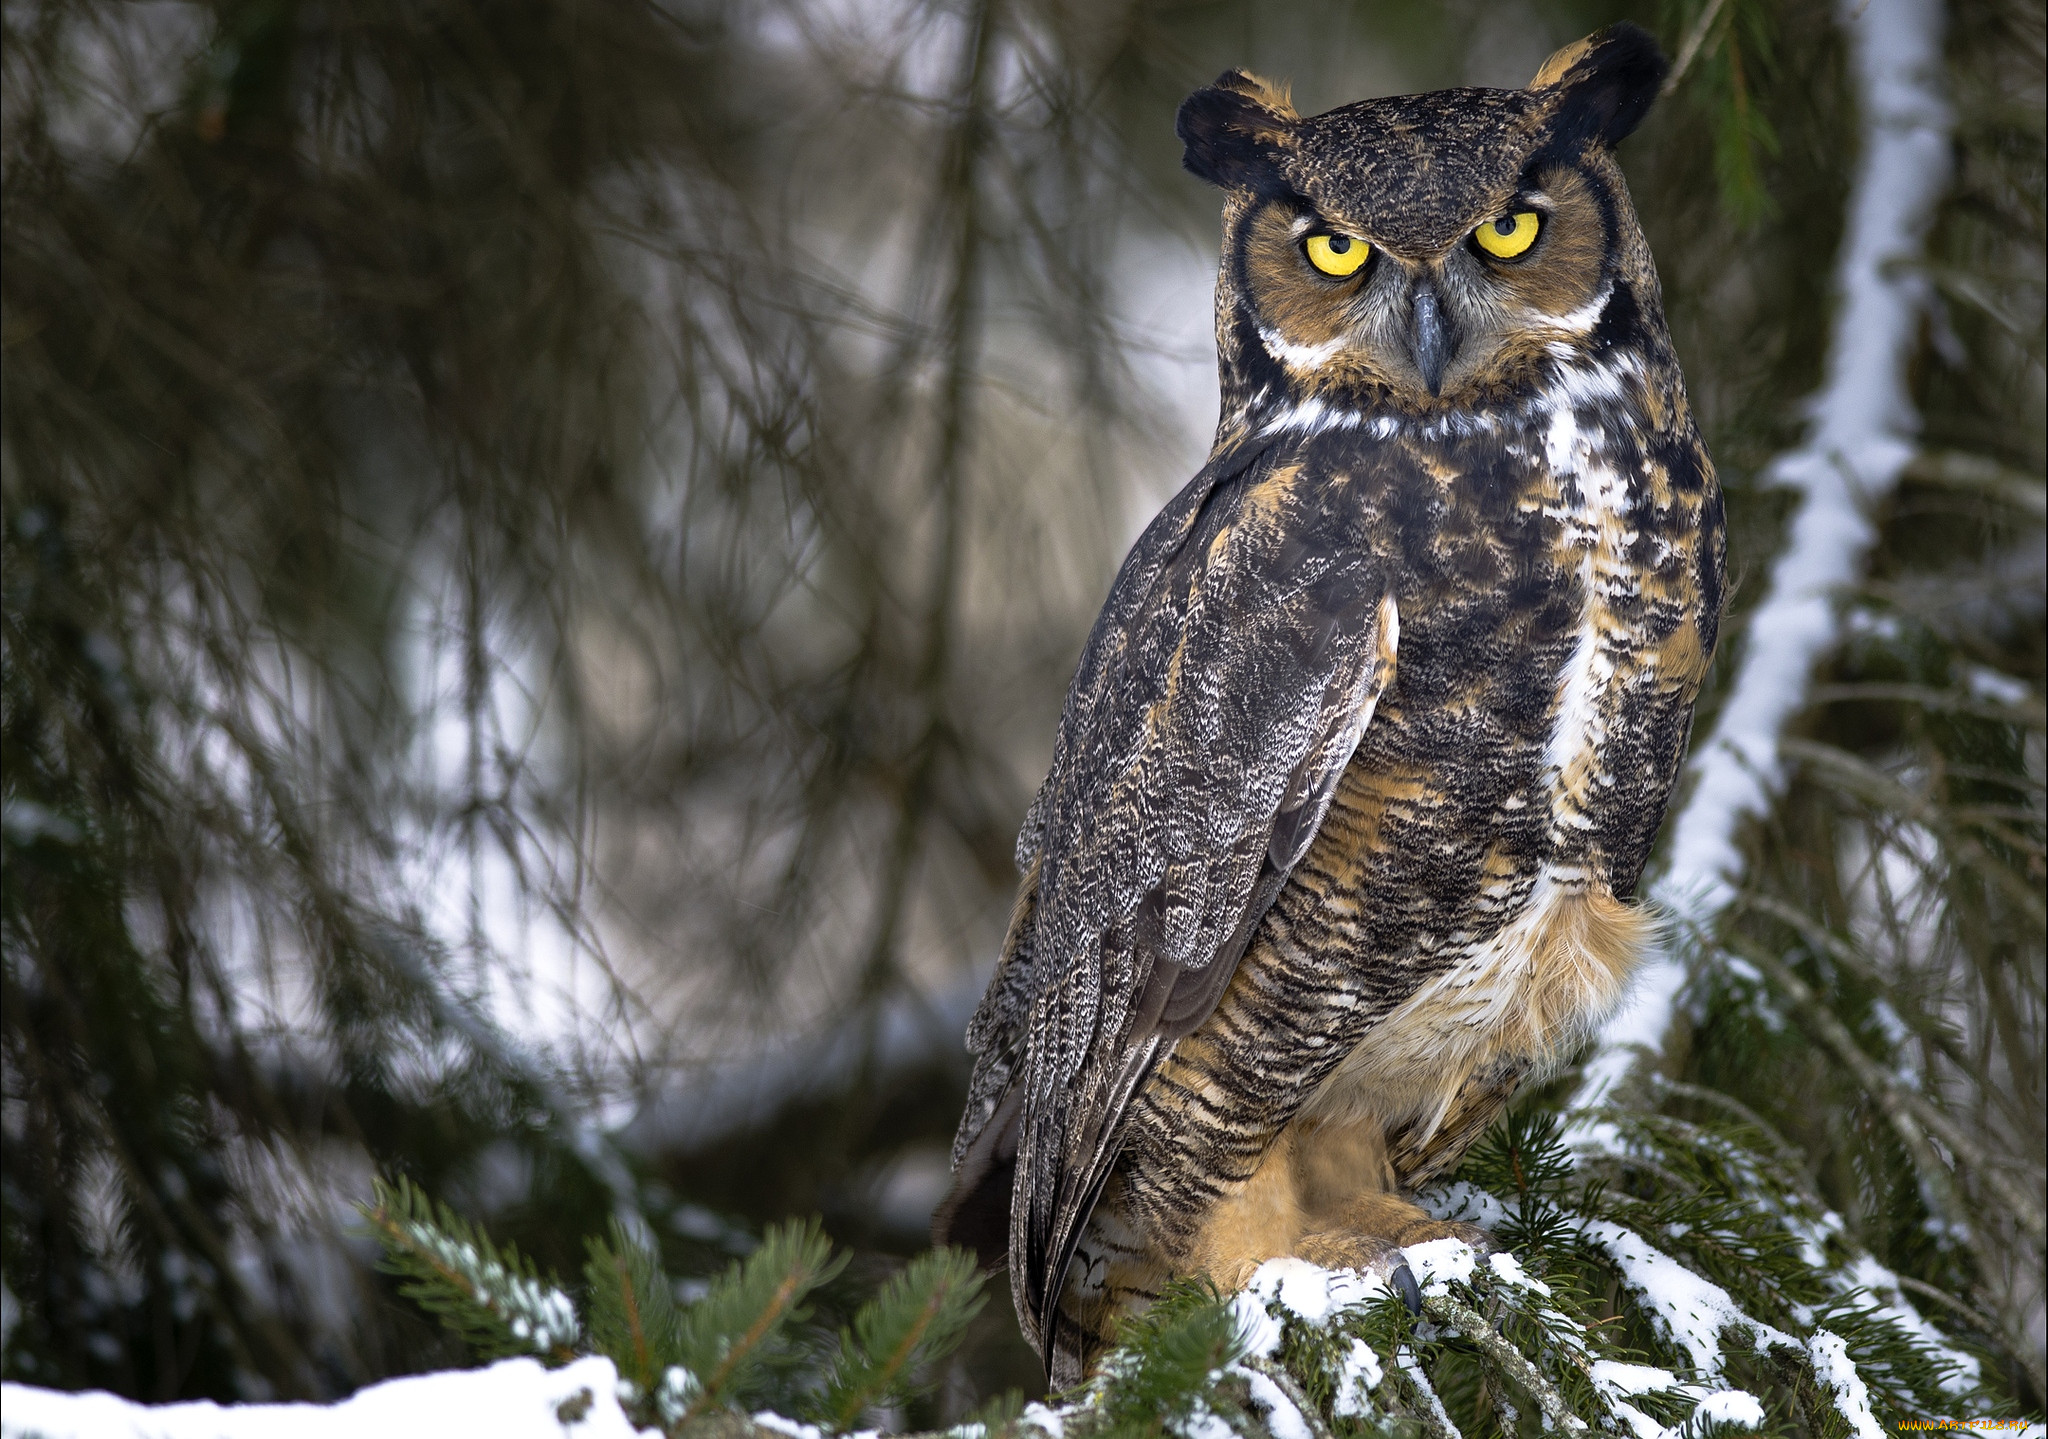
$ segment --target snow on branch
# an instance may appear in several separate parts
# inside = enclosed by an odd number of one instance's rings
[[[1204,1280],[1179,1280],[1119,1329],[1118,1343],[1082,1386],[1037,1405],[999,1398],[962,1423],[900,1439],[1356,1439],[1527,1432],[1525,1413],[1551,1434],[1693,1439],[1709,1424],[1755,1430],[1790,1403],[1802,1404],[1815,1431],[1881,1435],[1911,1418],[1981,1424],[1998,1408],[1979,1362],[1903,1305],[1895,1276],[1840,1241],[1840,1223],[1802,1193],[1797,1177],[1735,1134],[1667,1116],[1612,1111],[1608,1151],[1576,1164],[1557,1115],[1512,1115],[1467,1158],[1470,1177],[1421,1197],[1432,1215],[1478,1220],[1520,1253],[1480,1252],[1453,1238],[1408,1246],[1422,1314],[1379,1277],[1273,1258],[1228,1296]],[[692,1299],[621,1223],[589,1242],[579,1299],[417,1191],[383,1186],[369,1214],[405,1290],[486,1360],[525,1348],[489,1368],[392,1381],[336,1405],[156,1406],[7,1385],[0,1438],[391,1439],[459,1434],[608,1439],[875,1439],[871,1428],[937,1387],[982,1298],[971,1257],[947,1250],[914,1260],[881,1285],[842,1328],[807,1305],[845,1266],[815,1223],[779,1226]],[[546,1318],[544,1347],[506,1322],[529,1311]]]
[[[1763,814],[1784,780],[1778,740],[1786,723],[1802,708],[1812,667],[1839,639],[1835,603],[1841,589],[1857,580],[1874,535],[1870,510],[1896,483],[1912,455],[1916,418],[1906,378],[1927,285],[1913,267],[1948,180],[1951,119],[1940,82],[1942,14],[1940,0],[1842,0],[1861,118],[1862,151],[1848,202],[1835,282],[1837,302],[1822,388],[1811,402],[1811,426],[1805,444],[1774,459],[1765,477],[1804,496],[1769,575],[1768,591],[1745,627],[1741,660],[1710,737],[1696,749],[1688,799],[1673,820],[1668,865],[1652,894],[1686,928],[1706,929],[1734,897],[1743,865],[1737,838],[1743,821]],[[1667,956],[1646,971],[1634,1000],[1603,1033],[1577,1102],[1594,1105],[1627,1073],[1637,1048],[1660,1046],[1686,973]]]

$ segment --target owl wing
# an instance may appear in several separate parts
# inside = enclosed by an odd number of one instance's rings
[[[1115,1156],[1127,1102],[1163,1051],[1212,1012],[1257,923],[1312,840],[1391,671],[1399,623],[1378,566],[1349,536],[1345,483],[1268,450],[1218,457],[1153,523],[1126,561],[1086,648],[1060,724],[1053,764],[1020,840],[1020,858],[1035,869],[1028,1016],[1025,1020],[1009,1232],[1010,1268],[1027,1334],[1047,1340],[1066,1266]]]

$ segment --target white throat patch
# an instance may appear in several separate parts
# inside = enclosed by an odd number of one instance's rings
[[[1296,345],[1268,326],[1260,325],[1259,332],[1261,342],[1269,355],[1291,369],[1303,371],[1319,368],[1345,347],[1345,340],[1341,336],[1314,346]]]

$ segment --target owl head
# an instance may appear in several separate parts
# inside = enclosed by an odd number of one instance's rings
[[[1250,423],[1270,407],[1309,400],[1366,413],[1448,414],[1512,403],[1618,346],[1665,340],[1654,270],[1612,148],[1636,127],[1654,99],[1667,67],[1651,37],[1623,23],[1567,47],[1550,58],[1524,90],[1460,89],[1364,101],[1304,119],[1282,89],[1237,70],[1187,98],[1176,117],[1187,169],[1228,192],[1217,303],[1225,428]]]

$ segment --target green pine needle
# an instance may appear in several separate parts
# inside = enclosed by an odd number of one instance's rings
[[[1248,1357],[1237,1306],[1206,1280],[1176,1280],[1146,1312],[1125,1321],[1095,1376],[1061,1408],[1075,1439],[1162,1439],[1168,1435],[1277,1432],[1279,1394],[1330,1439],[1458,1431],[1532,1436],[1575,1415],[1597,1430],[1708,1430],[1695,1412],[1711,1393],[1738,1385],[1757,1399],[1769,1421],[1830,1437],[1875,1418],[1883,1424],[1927,1414],[1989,1414],[1998,1402],[1981,1388],[1980,1356],[1942,1341],[1867,1287],[1890,1283],[1811,1194],[1798,1153],[1746,1108],[1694,1085],[1655,1084],[1650,1108],[1602,1111],[1592,1139],[1545,1112],[1516,1112],[1471,1151],[1456,1181],[1429,1201],[1442,1213],[1476,1204],[1509,1254],[1429,1284],[1425,1323],[1383,1291],[1332,1312],[1267,1301],[1281,1341],[1266,1357]],[[876,1409],[910,1400],[983,1305],[983,1282],[968,1254],[942,1249],[913,1260],[880,1288],[829,1347],[804,1332],[807,1298],[844,1268],[815,1221],[779,1226],[692,1305],[678,1307],[658,1255],[617,1223],[587,1246],[587,1322],[523,1259],[401,1180],[365,1210],[405,1291],[487,1357],[536,1352],[555,1363],[592,1350],[613,1359],[632,1421],[677,1436],[714,1411],[764,1406],[843,1434]],[[1015,1401],[952,1431],[960,1439],[1014,1439],[1025,1430]],[[1672,1306],[1701,1281],[1714,1287],[1693,1311]],[[1696,1317],[1726,1311],[1718,1334],[1703,1342]],[[1853,1364],[1855,1394],[1840,1380]]]
[[[1681,55],[1697,41],[1697,61],[1685,54],[1692,75],[1675,77],[1686,81],[1692,103],[1706,111],[1712,138],[1713,164],[1722,210],[1739,229],[1750,230],[1778,213],[1758,157],[1775,157],[1779,151],[1778,135],[1760,101],[1759,85],[1769,78],[1775,19],[1772,6],[1762,0],[1708,0],[1702,4],[1683,7]]]
[[[1146,1439],[1163,1434],[1187,1432],[1198,1415],[1237,1408],[1216,1386],[1222,1371],[1244,1354],[1244,1341],[1230,1307],[1207,1279],[1176,1279],[1148,1311],[1122,1324],[1116,1349],[1103,1361],[1097,1387],[1100,1401],[1097,1424],[1090,1431],[1094,1439]]]
[[[766,1394],[760,1383],[786,1357],[784,1339],[788,1327],[806,1317],[804,1301],[814,1290],[837,1275],[846,1263],[844,1256],[835,1259],[816,1219],[769,1228],[760,1247],[744,1260],[734,1262],[703,1297],[682,1313],[676,1331],[676,1360],[698,1384],[681,1418],[684,1423],[715,1406],[741,1404]]]
[[[829,1382],[818,1411],[821,1421],[838,1431],[850,1428],[864,1412],[882,1403],[899,1402],[914,1392],[916,1373],[952,1351],[983,1304],[982,1281],[971,1256],[957,1249],[935,1250],[912,1261],[857,1313],[850,1330],[843,1332]]]
[[[612,1359],[620,1374],[644,1393],[654,1392],[668,1368],[680,1361],[679,1319],[669,1279],[662,1269],[658,1257],[614,1220],[607,1239],[592,1238],[586,1241],[589,1257],[584,1270],[590,1342],[597,1351]]]
[[[1018,1439],[1021,1418],[1025,1402],[1021,1393],[1010,1388],[990,1398],[965,1420],[946,1431],[950,1439]]]
[[[400,1292],[437,1317],[483,1360],[531,1354],[557,1365],[575,1357],[583,1334],[569,1297],[512,1246],[496,1247],[487,1235],[401,1178],[395,1185],[377,1181],[372,1205],[359,1207],[385,1251],[379,1269],[401,1278]]]

